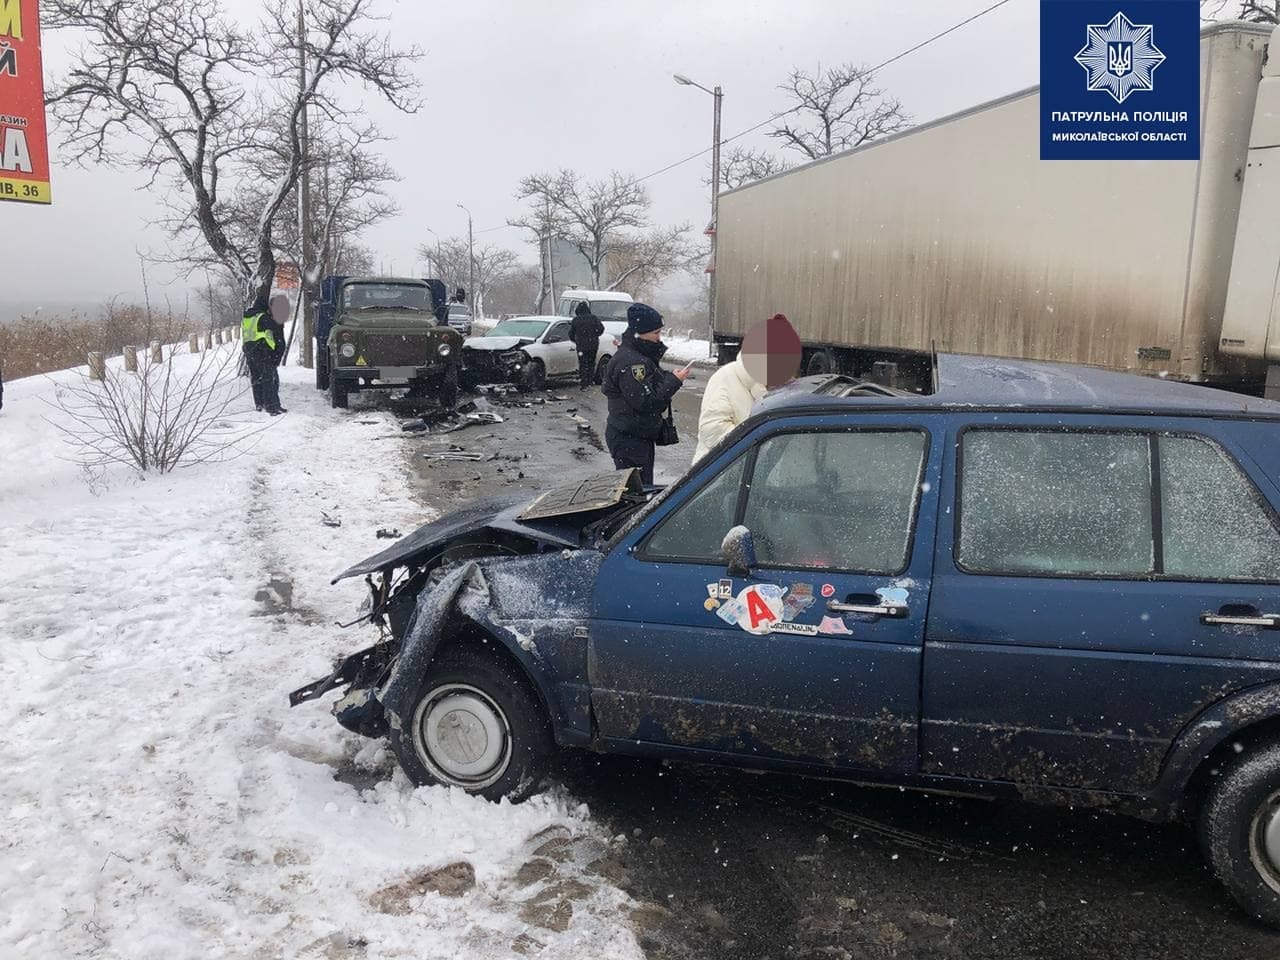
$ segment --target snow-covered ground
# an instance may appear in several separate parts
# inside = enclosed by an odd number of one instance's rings
[[[667,345],[668,349],[664,359],[668,361],[678,361],[682,363],[693,361],[707,361],[712,356],[709,351],[709,341],[705,339],[699,339],[681,335],[671,335],[663,337],[663,342]]]
[[[379,526],[407,532],[429,516],[411,497],[397,443],[374,440],[397,429],[392,417],[372,410],[331,411],[310,384],[310,370],[282,369],[285,416],[275,419],[240,458],[141,478],[120,467],[89,484],[47,419],[63,416],[45,403],[73,372],[7,383],[0,418],[0,661],[10,690],[0,703],[0,957],[208,958],[213,957],[637,957],[627,897],[599,876],[613,846],[578,803],[561,791],[515,806],[490,804],[444,788],[411,788],[379,742],[341,730],[320,702],[289,710],[287,692],[328,670],[333,656],[364,646],[368,635],[332,626],[350,619],[364,592],[359,580],[329,586],[335,572],[388,544],[374,537]]]

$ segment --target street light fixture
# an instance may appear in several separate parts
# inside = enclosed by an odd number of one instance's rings
[[[718,194],[720,170],[720,141],[722,90],[718,85],[710,89],[682,74],[676,73],[672,77],[679,85],[694,86],[712,96],[714,101],[713,116],[713,135],[711,189],[711,223],[707,232],[710,237],[711,255],[708,271],[711,275],[709,293],[708,340],[709,346],[714,345],[714,332],[716,301],[716,291],[715,274],[717,241],[716,232],[718,225]]]
[[[439,274],[443,273],[441,244],[441,240],[438,233],[429,227],[424,228],[436,238],[436,254],[433,260],[433,272]]]
[[[473,234],[473,219],[470,211],[464,204],[459,203],[455,205],[467,213],[468,221],[469,261],[469,289],[472,300],[471,305],[472,315],[476,314],[475,265]]]

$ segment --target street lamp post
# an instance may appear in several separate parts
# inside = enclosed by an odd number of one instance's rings
[[[718,85],[710,89],[681,74],[673,74],[673,80],[682,85],[694,86],[713,96],[713,139],[711,185],[710,261],[709,270],[711,277],[708,298],[708,342],[710,348],[714,349],[714,335],[716,311],[716,263],[718,220],[718,201],[720,166],[722,88]]]
[[[469,265],[469,286],[472,312],[474,316],[477,310],[476,301],[475,278],[475,265],[473,235],[473,222],[472,215],[468,208],[462,204],[455,204],[467,213],[468,219]]]
[[[441,243],[441,240],[438,234],[431,227],[426,227],[427,231],[435,237],[436,241],[436,254],[433,260],[433,272],[443,275]],[[441,275],[440,279],[444,279]]]

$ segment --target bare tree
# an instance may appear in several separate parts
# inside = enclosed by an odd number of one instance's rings
[[[721,158],[720,175],[720,186],[724,189],[731,190],[744,185],[785,171],[791,168],[792,164],[768,152],[762,150],[733,147]],[[709,185],[710,179],[709,174],[703,181]]]
[[[1201,0],[1201,17],[1205,20],[1217,20],[1222,18],[1224,14],[1233,19],[1259,23],[1280,24],[1280,0]]]
[[[540,314],[547,312],[539,297],[541,271],[539,267],[531,264],[521,264],[493,282],[486,294],[485,304],[490,316],[530,313]]]
[[[47,100],[63,130],[66,155],[78,162],[129,162],[171,187],[169,227],[191,245],[181,258],[201,266],[214,261],[235,277],[249,301],[269,292],[274,274],[277,227],[302,170],[304,149],[300,133],[305,111],[315,112],[332,129],[356,128],[360,111],[337,100],[338,89],[357,83],[405,111],[415,111],[417,83],[409,69],[419,51],[394,49],[378,31],[370,0],[305,0],[306,33],[299,37],[293,4],[263,4],[263,23],[247,30],[222,17],[211,4],[193,0],[45,0],[41,10],[47,27],[71,29],[85,38],[65,76],[51,85]],[[245,196],[254,196],[256,216],[246,221],[239,212]],[[298,85],[295,70],[300,54],[309,65],[305,87]],[[275,167],[264,189],[263,166]]]
[[[467,239],[452,237],[442,241],[437,245],[425,243],[419,246],[418,257],[432,263],[434,275],[445,282],[450,290],[467,286],[470,274],[471,251]],[[485,296],[494,285],[503,281],[518,264],[518,255],[511,250],[493,245],[483,245],[474,247],[474,288],[470,293],[475,314],[483,318]]]
[[[618,264],[608,285],[609,290],[639,271],[668,269],[668,264],[680,261],[685,255],[684,234],[690,229],[687,224],[650,231],[647,214],[651,201],[644,187],[633,178],[614,171],[606,180],[583,181],[577,172],[563,169],[554,175],[540,174],[523,178],[517,193],[518,198],[551,208],[558,235],[575,246],[588,263],[594,288],[602,287],[606,265]]]
[[[564,232],[559,212],[545,197],[539,198],[535,196],[526,215],[519,218],[508,220],[508,225],[526,230],[531,241],[537,245],[539,252],[538,281],[539,285],[536,299],[530,308],[534,314],[548,313],[547,300],[554,297],[551,241]]]
[[[871,74],[864,68],[850,63],[823,71],[820,67],[813,75],[797,68],[780,87],[793,105],[787,116],[797,114],[796,118],[774,128],[768,135],[782,141],[785,147],[801,153],[810,159],[818,159],[897,131],[909,125],[911,119],[903,112],[901,102],[873,86]]]
[[[687,238],[688,226],[679,226],[671,228],[650,230],[633,238],[626,239],[616,244],[611,260],[613,274],[610,289],[624,290],[639,298],[642,291],[651,289],[665,277],[678,271],[690,269],[695,264],[700,266],[705,258],[705,249],[693,246]]]

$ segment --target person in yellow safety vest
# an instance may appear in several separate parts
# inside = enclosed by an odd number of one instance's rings
[[[260,298],[245,312],[242,323],[242,347],[248,369],[256,409],[274,416],[287,412],[280,404],[278,366],[284,351],[284,323],[289,311],[289,300],[283,295],[278,295],[265,302],[265,297]]]

